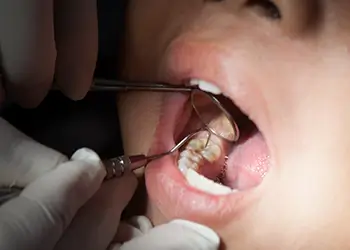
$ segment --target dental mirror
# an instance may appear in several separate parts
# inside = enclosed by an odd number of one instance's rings
[[[205,127],[209,131],[220,138],[229,142],[236,142],[239,138],[239,130],[237,125],[230,113],[226,110],[220,102],[215,96],[208,93],[200,90],[193,90],[191,93],[191,102],[194,110]]]

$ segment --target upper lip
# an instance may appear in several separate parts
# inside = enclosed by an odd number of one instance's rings
[[[263,117],[267,117],[265,104],[258,88],[254,86],[253,79],[254,77],[245,72],[244,68],[229,52],[222,48],[208,47],[208,45],[199,43],[183,42],[182,39],[178,39],[169,47],[168,52],[165,56],[162,62],[162,67],[160,70],[160,77],[163,81],[178,85],[182,84],[190,79],[200,79],[213,84],[219,87],[224,95],[231,99],[239,108],[244,113],[256,124],[260,131],[264,134],[267,127]],[[253,106],[259,106],[259,110],[253,108]],[[207,46],[202,49],[201,46]]]

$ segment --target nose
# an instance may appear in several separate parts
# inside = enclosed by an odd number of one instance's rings
[[[309,1],[301,0],[280,0],[280,8],[282,19],[282,26],[285,31],[290,35],[310,33],[316,32],[322,26],[322,22],[324,14],[323,12],[324,8],[322,1],[316,0],[307,0]]]

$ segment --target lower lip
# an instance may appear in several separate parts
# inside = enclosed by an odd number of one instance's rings
[[[185,219],[212,226],[223,226],[227,223],[238,218],[249,204],[251,204],[253,197],[251,191],[234,193],[229,195],[221,196],[214,196],[196,189],[188,185],[185,179],[175,165],[174,157],[168,156],[160,160],[151,164],[146,169],[146,184],[150,198],[164,216],[169,220],[180,218]]]
[[[163,215],[169,220],[178,218],[190,220],[211,226],[222,226],[231,221],[237,219],[255,199],[254,189],[249,191],[239,192],[221,196],[213,195],[198,190],[188,185],[186,180],[177,167],[176,159],[175,155],[170,155],[158,160],[150,163],[146,169],[146,184],[149,197]],[[174,114],[174,121],[167,119],[168,124],[159,123],[155,138],[163,140],[156,141],[149,154],[163,152],[169,150],[174,144],[173,133],[175,129],[175,119],[181,117],[181,112],[186,101],[182,96],[174,96],[166,100],[162,114]]]

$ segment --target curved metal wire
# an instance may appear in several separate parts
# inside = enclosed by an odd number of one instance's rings
[[[210,135],[210,133],[211,132],[204,128],[202,128],[188,135],[184,138],[171,149],[169,151],[159,154],[151,156],[149,156],[146,158],[148,162],[164,157],[164,156],[172,154],[181,148],[187,143],[194,137],[200,133],[207,131]],[[210,138],[208,135],[208,139],[207,143],[209,142],[209,138]]]
[[[203,91],[194,89],[194,90],[191,91],[191,102],[192,106],[196,113],[198,117],[201,121],[207,130],[211,132],[211,134],[213,134],[226,141],[233,142],[237,141],[239,139],[240,135],[239,129],[238,126],[231,115],[223,106],[219,100],[213,95]],[[207,122],[203,120],[201,113],[198,109],[195,103],[195,94],[199,92],[198,91],[202,94],[206,95],[220,110],[225,116],[230,123],[234,133],[234,138],[231,140],[221,135],[207,124]]]

